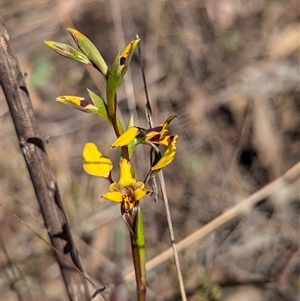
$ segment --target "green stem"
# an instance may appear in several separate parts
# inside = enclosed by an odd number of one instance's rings
[[[129,161],[130,161],[129,153],[128,148],[128,146],[123,146],[122,149],[123,157]]]
[[[117,120],[116,110],[117,106],[117,94],[115,94],[114,97],[114,101],[113,112],[109,112],[112,122],[113,127],[117,138],[120,136],[120,132],[118,127]],[[127,146],[123,146],[122,149],[123,157],[129,161],[129,153],[128,148]]]
[[[109,111],[110,116],[112,121],[113,126],[117,139],[120,135],[120,134],[117,124],[116,111],[117,97],[116,92],[113,98],[113,106],[109,106],[109,109],[113,111]]]

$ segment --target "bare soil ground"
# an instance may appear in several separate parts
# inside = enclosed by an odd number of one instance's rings
[[[108,189],[105,180],[90,177],[83,172],[81,156],[83,145],[91,140],[106,150],[114,139],[112,130],[99,118],[72,109],[54,101],[58,95],[86,95],[86,87],[105,97],[104,82],[98,74],[80,64],[60,57],[45,46],[43,40],[50,40],[71,43],[65,28],[74,27],[86,35],[93,41],[107,61],[111,62],[118,51],[138,34],[141,38],[150,98],[152,103],[155,123],[159,124],[171,115],[179,116],[171,123],[171,131],[179,135],[178,150],[174,163],[164,170],[177,242],[185,238],[262,187],[279,177],[300,160],[299,43],[299,1],[245,1],[241,0],[199,1],[166,1],[101,0],[57,1],[41,0],[13,1],[3,0],[2,11],[23,71],[28,73],[28,86],[42,134],[48,139],[47,150],[59,185],[74,237],[87,275],[97,283],[108,285],[108,293],[119,283],[120,271],[130,271],[132,266],[126,228],[120,214],[118,205],[101,200],[99,196]],[[250,210],[236,217],[179,253],[189,301],[211,300],[240,301],[299,301],[299,207],[299,181],[282,186]],[[47,245],[6,212],[1,212],[1,300],[9,301],[22,300],[67,300],[58,268]],[[44,237],[48,237],[19,147],[4,97],[1,93],[1,201]],[[170,242],[163,202],[154,203],[150,197],[142,201],[147,236],[146,251],[149,260],[169,248]],[[145,99],[139,62],[134,58],[130,71],[119,93],[119,106],[125,121],[134,111],[136,125],[147,126],[144,114]],[[148,272],[148,300],[180,300],[174,264],[172,258]],[[145,175],[148,153],[141,150],[135,160],[136,174]],[[124,284],[122,300],[135,300],[135,283]]]

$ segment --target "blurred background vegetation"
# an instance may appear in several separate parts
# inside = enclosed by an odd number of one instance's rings
[[[120,271],[130,271],[132,266],[126,229],[117,205],[98,198],[109,187],[104,180],[91,177],[83,172],[81,155],[84,143],[92,141],[106,150],[114,139],[113,132],[104,121],[54,102],[58,95],[86,95],[86,87],[105,97],[104,81],[95,71],[71,60],[64,59],[46,47],[42,41],[49,40],[71,43],[65,27],[74,27],[90,38],[110,65],[117,52],[138,34],[141,40],[149,92],[156,124],[161,124],[170,114],[179,116],[171,123],[171,132],[179,134],[178,149],[174,163],[164,170],[177,242],[181,240],[282,174],[299,161],[300,132],[299,73],[299,2],[295,0],[285,1],[250,1],[240,0],[186,1],[154,0],[150,1],[98,0],[57,1],[41,0],[13,1],[3,0],[2,12],[23,72],[28,72],[27,82],[37,119],[43,135],[48,142],[47,149],[61,192],[73,234],[87,275],[100,284],[108,284],[108,293],[120,280]],[[299,181],[293,185],[283,185],[279,190],[243,216],[238,216],[203,239],[179,253],[189,300],[264,301],[299,300]],[[57,265],[48,246],[6,212],[1,212],[1,300],[67,300]],[[6,102],[1,90],[1,201],[46,239],[47,234],[17,140]],[[146,252],[148,260],[158,255],[170,246],[169,234],[162,200],[156,203],[149,197],[142,201],[147,239]],[[133,111],[136,125],[147,127],[144,114],[145,98],[138,59],[134,58],[128,75],[118,94],[119,105],[125,122]],[[172,259],[148,272],[148,300],[180,300],[174,265]],[[139,179],[143,179],[147,169],[147,153],[141,148],[133,162]],[[124,300],[135,300],[135,283],[124,286]]]

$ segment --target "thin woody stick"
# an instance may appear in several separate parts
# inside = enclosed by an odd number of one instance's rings
[[[80,301],[87,299],[89,296],[86,279],[76,271],[74,264],[79,270],[83,271],[79,258],[69,227],[57,184],[53,176],[43,140],[34,115],[29,93],[16,56],[8,33],[3,18],[0,19],[0,82],[12,117],[19,142],[34,188],[36,194],[52,246],[67,257],[68,261],[59,256],[55,253],[68,294],[69,300]]]
[[[186,301],[187,299],[186,293],[183,280],[180,264],[178,253],[178,250],[176,245],[175,238],[172,221],[169,204],[168,197],[165,184],[163,172],[161,169],[158,174],[159,178],[162,195],[165,207],[168,226],[170,236],[171,246],[172,253],[171,254],[174,258],[177,274],[179,285],[182,301]],[[141,47],[139,43],[138,51],[141,67],[146,99],[145,114],[150,127],[153,127],[152,110],[149,98],[145,74],[143,66],[142,57]],[[152,177],[153,185],[156,190],[154,197],[155,202],[156,201],[157,195],[157,185],[155,177]],[[147,269],[147,263],[146,265],[146,271]]]

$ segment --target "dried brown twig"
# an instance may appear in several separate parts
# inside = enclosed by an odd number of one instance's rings
[[[82,267],[70,231],[68,223],[61,199],[57,184],[52,173],[42,137],[35,118],[28,90],[22,73],[3,19],[0,20],[0,53],[1,57],[0,64],[0,83],[7,101],[20,145],[34,188],[37,199],[44,219],[45,225],[53,247],[65,256],[67,260],[55,253],[68,294],[70,300],[84,300],[89,298],[86,280],[82,275],[78,273],[73,264],[82,271]]]

